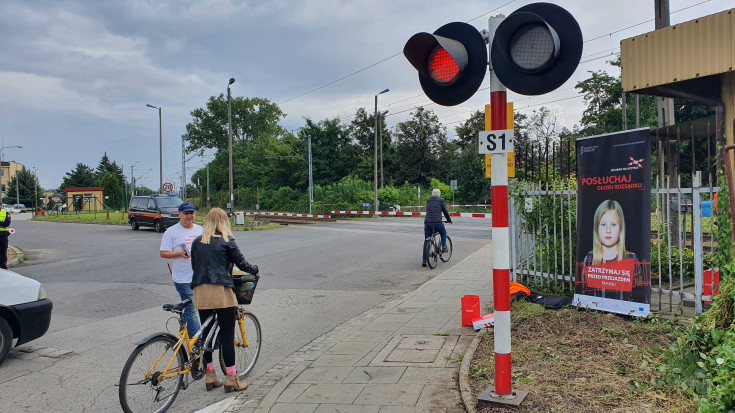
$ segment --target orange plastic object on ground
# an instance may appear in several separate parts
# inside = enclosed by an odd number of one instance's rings
[[[529,289],[523,285],[519,283],[515,282],[510,282],[510,295],[521,292],[525,293],[529,297],[531,293]]]

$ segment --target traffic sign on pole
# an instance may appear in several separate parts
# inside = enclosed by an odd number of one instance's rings
[[[507,102],[507,122],[506,127],[509,129],[514,129],[513,106],[513,102]],[[492,130],[492,117],[491,115],[492,111],[490,105],[485,105],[485,130],[488,131]],[[508,152],[508,177],[515,177],[515,167],[514,152]],[[491,178],[491,153],[485,153],[485,178]]]
[[[165,182],[162,187],[163,191],[169,193],[173,191],[174,187],[172,183],[168,182]]]

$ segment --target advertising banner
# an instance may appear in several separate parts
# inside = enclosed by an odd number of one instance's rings
[[[577,256],[575,278],[575,292],[573,304],[598,310],[646,317],[650,311],[650,276],[651,150],[650,129],[644,128],[634,130],[596,136],[577,140],[578,185],[577,212]]]

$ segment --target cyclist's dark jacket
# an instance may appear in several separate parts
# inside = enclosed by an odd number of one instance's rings
[[[191,256],[191,262],[193,270],[193,276],[191,284],[192,288],[204,284],[215,284],[234,287],[231,274],[234,264],[241,270],[254,275],[258,273],[258,266],[248,263],[240,251],[233,237],[229,237],[229,241],[226,243],[222,237],[211,237],[209,245],[201,242],[202,236],[198,236],[192,243]]]
[[[437,223],[442,222],[442,213],[447,218],[447,222],[451,223],[453,221],[451,219],[443,198],[436,196],[431,196],[427,201],[426,215],[424,223]]]

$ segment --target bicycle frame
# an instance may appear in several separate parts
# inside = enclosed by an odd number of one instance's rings
[[[240,332],[240,335],[243,341],[243,346],[247,347],[248,345],[247,337],[245,333],[244,320],[244,319],[241,308],[238,305],[238,316],[236,321],[238,324]],[[235,345],[237,345],[237,337],[234,338]]]
[[[193,337],[189,338],[187,326],[182,313],[179,316],[180,332],[176,335],[177,342],[173,350],[173,353],[165,368],[159,377],[163,379],[173,378],[178,375],[185,375],[191,372],[191,367],[193,362],[200,359],[202,353],[194,354],[193,350],[195,345],[199,340],[202,333],[209,324],[213,323],[208,336],[204,342],[211,344],[218,323],[213,314],[208,317],[200,328]],[[183,345],[186,345],[186,352],[190,357],[189,362],[182,371],[177,368],[171,369],[171,366],[174,362],[178,353]],[[150,376],[166,353],[164,351],[145,374],[146,379]],[[244,330],[242,323],[239,319],[241,330]]]
[[[194,347],[200,340],[205,328],[210,324],[213,324],[208,335],[204,341],[206,347],[212,347],[215,331],[218,325],[218,321],[213,314],[208,317],[194,336],[189,337],[186,321],[181,313],[179,316],[180,332],[176,335],[177,342],[173,349],[173,353],[165,368],[159,377],[162,379],[172,378],[178,375],[185,375],[190,373],[192,368],[193,363],[201,358],[201,352],[194,352]],[[186,351],[189,356],[189,362],[182,371],[177,368],[170,368],[182,346],[185,346]],[[238,316],[236,321],[238,325],[243,346],[248,346],[248,341],[245,332],[244,320],[241,312],[241,308],[238,306]],[[163,352],[147,372],[144,377],[149,377],[161,361],[165,354]],[[237,344],[238,337],[235,337],[233,341]]]

